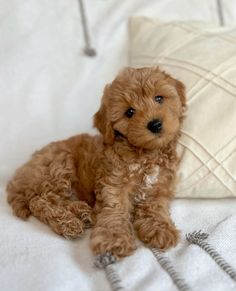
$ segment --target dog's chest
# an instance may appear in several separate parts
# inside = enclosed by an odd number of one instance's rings
[[[129,175],[130,177],[133,181],[134,187],[133,187],[131,195],[135,202],[137,203],[141,201],[145,200],[146,196],[149,192],[154,186],[156,183],[157,185],[160,175],[160,167],[156,164],[151,164],[144,161],[145,162],[137,163],[131,163],[129,166]]]

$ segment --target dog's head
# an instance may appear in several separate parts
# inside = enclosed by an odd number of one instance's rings
[[[136,147],[146,149],[152,149],[165,146],[178,135],[186,103],[185,92],[185,88],[182,83],[156,67],[154,68],[141,68],[137,69],[131,68],[127,68],[122,71],[113,82],[105,87],[100,110],[94,115],[94,124],[104,136],[105,143],[111,144],[114,142],[117,135],[127,139],[130,144]]]

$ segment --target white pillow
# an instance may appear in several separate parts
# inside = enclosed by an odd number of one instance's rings
[[[193,22],[175,22],[163,23],[157,20],[137,17],[130,20],[130,41],[131,56],[130,65],[136,67],[157,65],[184,83],[187,89],[188,108],[187,117],[184,123],[178,149],[182,157],[179,172],[180,177],[177,188],[177,197],[200,197],[215,198],[236,196],[236,29],[217,27],[208,24]]]

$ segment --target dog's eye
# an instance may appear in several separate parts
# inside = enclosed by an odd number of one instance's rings
[[[163,96],[159,95],[158,95],[154,97],[155,101],[159,103],[160,104],[162,104],[164,99]]]
[[[129,118],[130,118],[134,115],[135,111],[135,109],[131,108],[129,108],[125,113],[125,115]]]

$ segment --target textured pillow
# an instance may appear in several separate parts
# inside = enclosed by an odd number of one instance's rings
[[[199,197],[214,198],[236,196],[236,29],[217,27],[207,24],[192,22],[177,22],[163,23],[157,20],[137,17],[130,20],[131,56],[131,65],[135,67],[157,65],[186,84],[187,91],[188,105],[187,117],[184,123],[178,149],[182,158],[179,171],[179,181],[177,189],[177,197]]]

